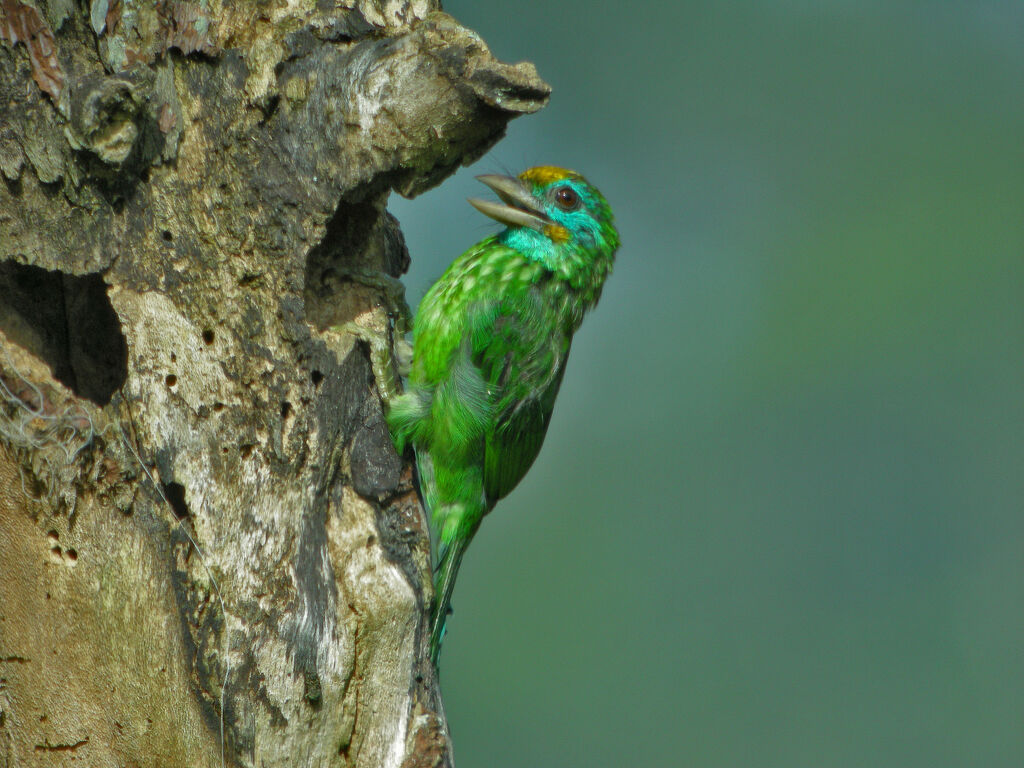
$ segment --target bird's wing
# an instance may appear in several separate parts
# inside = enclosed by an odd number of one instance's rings
[[[560,385],[569,346],[568,339],[560,331],[556,317],[539,292],[531,290],[479,308],[471,326],[471,361],[486,385],[492,418],[484,443],[484,489],[489,507],[509,493],[523,477],[539,453],[550,419],[555,398]]]
[[[560,383],[564,364],[558,369],[558,375],[549,388],[550,396],[529,399],[517,408],[488,435],[485,445],[484,484],[488,502],[492,505],[511,491],[522,479],[538,455],[550,421],[555,393]]]

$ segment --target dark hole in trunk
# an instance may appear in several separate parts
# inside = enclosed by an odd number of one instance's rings
[[[0,329],[12,340],[45,361],[50,367],[55,378],[77,394],[103,407],[123,384],[127,375],[127,346],[117,317],[106,293],[106,286],[99,273],[78,276],[3,260],[0,264]]]

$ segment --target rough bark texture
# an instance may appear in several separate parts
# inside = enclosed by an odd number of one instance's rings
[[[496,63],[481,40],[427,0],[295,0],[291,2],[0,0],[0,565],[0,767],[79,762],[91,766],[219,766],[221,761],[244,766],[443,766],[452,760],[436,679],[426,654],[430,586],[429,541],[407,461],[393,453],[364,345],[332,327],[354,320],[386,333],[390,300],[374,275],[400,276],[409,260],[397,222],[384,210],[389,191],[415,195],[488,149],[511,117],[543,107],[549,91],[531,66]]]

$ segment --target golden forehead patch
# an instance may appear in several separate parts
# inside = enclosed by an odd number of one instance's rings
[[[557,181],[569,178],[580,178],[580,175],[574,171],[554,166],[537,166],[529,169],[521,173],[519,178],[524,181],[541,186]]]

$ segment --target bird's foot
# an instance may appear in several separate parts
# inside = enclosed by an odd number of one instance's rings
[[[388,316],[392,320],[396,338],[403,338],[412,329],[412,313],[406,301],[404,284],[398,279],[379,271],[351,268],[342,270],[337,276],[343,280],[348,280],[376,290],[383,299],[382,304]]]
[[[401,376],[407,375],[412,353],[411,345],[403,338],[396,334],[394,326],[390,323],[381,331],[352,321],[335,327],[334,330],[352,335],[368,345],[371,367],[378,390],[386,412],[392,403],[401,393]]]
[[[401,377],[408,375],[412,357],[412,347],[405,337],[412,325],[412,313],[405,299],[404,285],[397,279],[382,272],[357,269],[346,269],[338,277],[373,289],[380,298],[379,307],[384,310],[384,318],[374,312],[369,324],[353,321],[334,326],[335,331],[351,334],[368,346],[371,365],[379,393],[386,410],[401,391]]]

